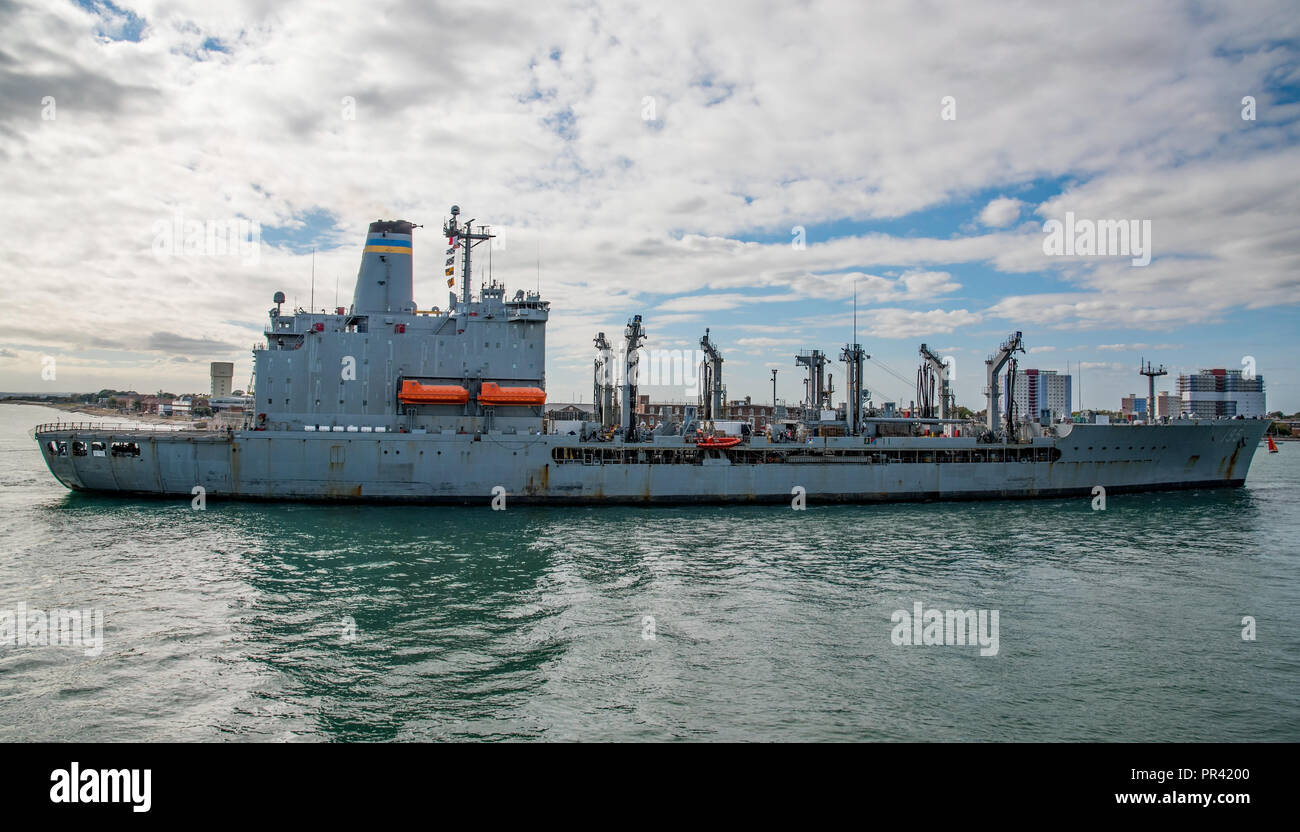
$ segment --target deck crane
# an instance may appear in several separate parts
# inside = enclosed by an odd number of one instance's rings
[[[819,409],[823,408],[828,394],[825,368],[828,362],[826,354],[819,350],[814,350],[802,352],[794,358],[796,366],[802,366],[807,368],[807,374],[805,382],[805,406],[810,414]]]
[[[699,342],[705,357],[701,364],[701,375],[700,418],[706,420],[722,419],[724,415],[725,399],[725,389],[722,384],[722,356],[709,336],[709,328]]]
[[[620,415],[620,429],[626,441],[633,441],[636,437],[636,427],[635,411],[638,395],[638,373],[640,349],[646,337],[646,333],[642,326],[642,315],[636,314],[628,323],[625,329],[625,338],[626,346]]]
[[[594,363],[593,400],[595,419],[600,422],[602,429],[612,428],[614,421],[614,364],[612,348],[604,333],[600,331],[594,340],[597,353]]]
[[[923,409],[923,415],[930,418],[937,416],[943,419],[952,418],[955,414],[949,367],[940,356],[923,343],[920,347],[920,353],[923,363],[918,373],[918,401]],[[936,380],[938,385],[937,414],[935,406],[935,388]]]
[[[1024,353],[1021,331],[1016,331],[1001,344],[997,352],[986,359],[986,387],[985,392],[987,404],[986,413],[986,425],[989,431],[996,433],[1000,426],[999,397],[999,374],[1016,352]],[[1011,435],[1009,424],[1007,434]]]

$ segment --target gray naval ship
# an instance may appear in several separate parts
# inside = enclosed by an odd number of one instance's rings
[[[403,501],[415,503],[675,503],[844,502],[1053,497],[1132,491],[1241,486],[1268,422],[1261,420],[1172,420],[1151,424],[1059,423],[1012,413],[1010,384],[1022,336],[1015,332],[986,363],[986,414],[982,423],[960,420],[938,356],[922,344],[921,406],[901,414],[873,409],[863,382],[864,350],[855,342],[843,347],[847,401],[835,408],[826,379],[827,355],[816,349],[795,359],[807,372],[805,404],[763,431],[726,418],[721,355],[706,333],[699,402],[652,429],[637,419],[639,359],[646,334],[639,314],[629,322],[617,349],[601,334],[597,337],[591,420],[552,422],[545,417],[545,332],[550,306],[538,293],[507,290],[493,279],[473,293],[471,249],[493,237],[486,226],[462,222],[455,206],[443,229],[448,241],[448,285],[461,278],[445,309],[418,310],[413,295],[413,223],[381,220],[369,225],[352,304],[331,314],[305,310],[283,313],[284,294],[276,292],[263,345],[254,350],[254,409],[239,430],[163,430],[68,424],[41,425],[33,432],[52,475],[73,491],[135,495],[167,495],[260,500]]]

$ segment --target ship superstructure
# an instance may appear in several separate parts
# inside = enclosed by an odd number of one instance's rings
[[[461,293],[450,292],[445,309],[418,310],[413,294],[413,224],[405,221],[376,221],[369,226],[352,304],[329,315],[300,310],[282,313],[283,293],[276,294],[264,347],[254,352],[255,428],[269,430],[345,430],[481,432],[499,430],[540,430],[541,404],[502,399],[499,389],[545,389],[545,328],[549,304],[534,293],[519,291],[507,299],[503,285],[488,281],[476,296],[471,294],[472,248],[493,237],[484,227],[459,223],[456,207],[445,228],[450,262],[460,262]],[[494,384],[498,396],[485,396],[484,383]],[[427,391],[440,387],[441,397]]]
[[[545,330],[550,305],[535,292],[508,291],[490,276],[475,291],[473,249],[493,238],[489,227],[461,221],[455,205],[443,226],[449,292],[446,307],[418,309],[412,287],[416,224],[402,220],[375,221],[368,227],[352,303],[328,313],[298,309],[285,314],[283,293],[275,292],[264,344],[254,351],[254,409],[242,430],[136,430],[65,424],[39,426],[35,434],[51,472],[72,490],[187,496],[199,489],[214,498],[485,503],[502,493],[516,500],[557,503],[787,502],[801,492],[810,503],[1090,495],[1098,485],[1111,491],[1240,486],[1268,422],[1261,420],[1175,420],[1157,424],[1046,424],[1014,411],[1015,354],[1023,351],[1022,333],[1014,332],[987,361],[984,422],[958,418],[943,359],[922,344],[917,406],[904,413],[873,406],[864,379],[865,350],[855,339],[841,350],[847,401],[836,406],[830,356],[820,350],[804,351],[794,361],[806,371],[805,400],[798,416],[762,430],[727,417],[721,346],[705,331],[699,404],[685,407],[680,420],[649,428],[637,421],[639,361],[648,333],[640,314],[629,319],[620,343],[596,335],[592,419],[555,428],[546,421]]]

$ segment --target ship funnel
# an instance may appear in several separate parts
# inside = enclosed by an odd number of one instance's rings
[[[410,221],[374,221],[369,226],[353,299],[353,314],[371,314],[415,311],[412,268],[412,233],[414,226]]]

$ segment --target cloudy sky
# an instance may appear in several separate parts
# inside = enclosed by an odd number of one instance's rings
[[[492,272],[511,289],[537,286],[552,303],[547,380],[552,399],[589,398],[593,334],[618,332],[633,312],[644,316],[652,348],[694,348],[707,325],[725,354],[729,396],[769,401],[774,366],[781,398],[800,397],[794,353],[817,346],[835,355],[852,334],[855,285],[859,338],[871,355],[867,380],[877,400],[909,401],[921,341],[955,358],[958,401],[979,409],[984,359],[1011,330],[1022,330],[1030,352],[1021,366],[1082,369],[1083,405],[1117,409],[1122,394],[1144,388],[1135,368],[1143,356],[1179,370],[1258,363],[1273,409],[1300,410],[1295,352],[1300,294],[1300,18],[1294,2],[1090,4],[931,2],[491,3],[126,0],[0,0],[0,281],[11,320],[0,332],[0,390],[207,390],[207,361],[235,360],[237,384],[246,382],[274,291],[308,306],[314,246],[316,307],[348,303],[368,221],[399,217],[429,226],[416,234],[416,286],[421,308],[447,304],[438,227],[452,202],[502,235]],[[1077,218],[1150,222],[1151,263],[1136,267],[1126,255],[1046,255],[1044,221]],[[244,219],[261,225],[257,257],[155,252],[159,230],[177,217],[207,223]],[[50,356],[57,379],[41,379]]]

